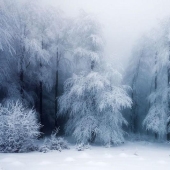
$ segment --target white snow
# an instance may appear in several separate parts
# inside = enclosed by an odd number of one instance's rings
[[[106,148],[102,146],[93,146],[86,150],[82,151],[77,151],[73,145],[70,150],[63,150],[62,152],[54,151],[47,153],[40,153],[38,152],[26,153],[8,154],[0,153],[0,170],[44,170],[104,170],[170,170],[170,144],[143,142],[128,142],[123,145],[109,148]]]

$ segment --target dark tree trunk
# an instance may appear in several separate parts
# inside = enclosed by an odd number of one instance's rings
[[[167,72],[168,76],[168,113],[167,114],[169,118],[170,115],[170,95],[169,91],[170,87],[170,64],[168,64]],[[170,125],[170,121],[168,122],[167,123],[167,140],[170,141],[170,135],[169,130],[168,130]],[[170,43],[169,45],[169,63],[170,61]]]
[[[92,131],[91,134],[91,136],[89,140],[88,141],[88,142],[93,143],[94,143],[95,139],[96,139],[96,135],[95,131]],[[91,71],[93,71],[95,66],[95,62],[93,59],[91,62]],[[92,104],[95,110],[96,104],[95,97],[93,96],[92,100]]]
[[[25,47],[22,48],[22,49],[20,61],[20,71],[19,75],[20,83],[20,93],[21,99],[23,102],[24,96],[24,72],[23,67],[24,61]]]
[[[40,70],[40,74],[41,78],[40,76],[39,87],[39,110],[40,118],[40,122],[42,126],[40,131],[42,132],[42,136],[43,136],[44,126],[43,115],[44,117],[43,112],[43,88],[42,73],[42,65],[43,67],[42,62],[40,58],[40,65],[39,63]],[[44,44],[42,39],[42,49],[44,49]]]
[[[93,132],[91,134],[91,138],[87,141],[90,143],[94,143],[96,138],[96,134],[97,133]]]
[[[43,83],[41,79],[39,82],[39,107],[40,121],[41,125],[42,125],[40,130],[42,134],[41,137],[43,137],[44,126],[43,115]],[[42,67],[41,61],[40,64],[40,71]]]
[[[137,125],[138,121],[137,123],[137,110],[136,112],[137,108],[137,106],[136,95],[135,97],[136,93],[136,84],[138,77],[140,67],[141,61],[141,57],[138,62],[135,74],[132,81],[132,96],[131,94],[133,104],[132,107],[131,112],[132,110],[131,117],[131,132],[136,133],[137,131],[137,127],[138,129]],[[141,56],[142,58],[143,53],[142,52]]]
[[[132,89],[132,97],[131,95],[133,103],[132,107],[131,122],[131,131],[134,133],[138,132],[137,131],[137,118],[136,111],[137,105],[136,100],[134,96],[135,92],[133,88]]]
[[[24,97],[24,72],[22,68],[20,71],[20,77],[19,75],[20,79],[20,92],[21,98],[23,101]]]
[[[59,79],[58,81],[59,77],[59,69],[58,71],[59,67],[59,57],[58,48],[57,50],[57,54],[56,67],[57,71],[56,69],[56,76],[55,91],[55,115],[54,113],[55,119],[55,128],[58,128],[59,124],[58,126],[57,118],[58,106],[58,85]]]
[[[157,70],[155,70],[155,75],[154,88],[156,94],[157,88]],[[157,64],[157,53],[156,51],[155,58],[155,68]],[[158,134],[156,132],[155,134],[155,139],[159,138],[158,137]],[[155,104],[154,102],[155,108],[157,104],[156,102],[156,98],[155,100]]]
[[[39,98],[37,97],[35,101],[35,104],[34,105],[37,111],[39,111]],[[34,92],[35,90],[36,96],[39,96],[39,85],[38,83],[35,87]]]
[[[42,125],[44,125],[43,118],[43,85],[42,80],[40,80],[39,85],[39,107],[40,121]],[[41,132],[43,132],[43,126],[41,129]],[[41,69],[42,65],[40,62],[40,67]]]
[[[41,80],[39,83],[39,107],[40,119],[42,126],[44,122],[43,121],[43,102],[42,104],[43,100],[43,84]]]
[[[96,61],[91,61],[91,70],[94,70],[95,62]]]

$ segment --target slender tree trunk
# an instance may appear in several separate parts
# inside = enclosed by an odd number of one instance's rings
[[[43,118],[43,85],[42,80],[40,80],[39,85],[39,107],[40,121],[42,125],[44,125]],[[43,132],[43,126],[41,129],[41,132]],[[42,66],[40,62],[40,64],[40,69]]]
[[[25,47],[23,47],[22,50],[20,61],[20,71],[19,75],[20,83],[20,91],[21,99],[23,102],[24,96],[24,74],[23,65],[24,61]]]
[[[42,105],[43,107],[42,103],[43,99],[42,101],[43,95],[43,84],[41,80],[40,79],[39,86],[39,98],[40,102],[39,100],[40,104],[40,110],[39,108],[40,112],[41,118],[43,114],[43,112]],[[40,63],[40,65],[41,65],[41,64]],[[41,119],[42,121],[42,118]]]
[[[133,102],[132,108],[131,121],[131,131],[134,133],[138,132],[137,131],[137,118],[136,111],[137,105],[134,95],[135,97],[134,93],[135,95],[135,91],[133,87],[132,89],[132,93],[131,97]]]
[[[91,61],[91,70],[94,70],[95,65],[95,61]]]
[[[35,90],[36,96],[39,96],[39,85],[38,83],[35,87],[34,92]],[[35,101],[35,107],[37,111],[39,108],[39,102],[38,97]]]
[[[43,99],[42,101],[43,95],[42,82],[43,81],[40,81],[39,86],[39,92],[40,106],[39,105],[40,109],[41,122],[43,125],[43,104],[42,103]]]
[[[24,98],[23,93],[24,95],[24,72],[22,68],[21,67],[19,78],[20,76],[20,90],[21,100],[25,99]]]
[[[40,74],[41,78],[40,76],[39,87],[39,110],[40,118],[40,122],[42,126],[41,129],[42,134],[43,132],[44,127],[43,114],[43,89],[42,74],[42,62],[40,58],[40,65],[39,63],[40,70]],[[42,50],[44,48],[43,39],[42,41]]]
[[[55,91],[55,115],[54,113],[55,119],[55,128],[58,128],[59,124],[58,126],[57,118],[58,106],[58,83],[59,79],[58,81],[59,77],[59,69],[58,71],[59,65],[59,55],[58,50],[57,48],[57,52],[56,67],[57,70],[56,71],[56,76]]]
[[[167,70],[168,80],[168,113],[167,114],[169,118],[170,115],[170,95],[169,91],[170,87],[170,43],[169,45],[169,62]],[[170,139],[170,135],[169,130],[168,130],[170,125],[170,121],[168,122],[167,123],[167,138],[168,142]]]
[[[134,133],[136,133],[138,128],[137,125],[138,121],[137,123],[137,110],[136,112],[137,108],[137,103],[135,95],[136,95],[136,86],[135,88],[137,80],[138,79],[139,71],[141,63],[141,60],[142,59],[140,58],[138,63],[136,71],[132,81],[132,94],[131,96],[133,104],[132,107],[131,112],[132,110],[131,117],[131,131]],[[142,52],[141,57],[142,57],[143,53]]]
[[[157,68],[155,71],[155,79],[154,84],[155,94],[157,90]],[[155,67],[157,67],[157,53],[156,51],[155,58]],[[158,134],[156,132],[155,134],[155,139],[159,138],[158,137]],[[156,108],[157,106],[156,107],[157,103],[156,99],[155,98],[155,103],[154,104]]]
[[[93,143],[94,143],[95,139],[96,139],[96,135],[95,131],[92,131],[91,134],[91,136],[89,140],[88,141],[88,142]],[[91,71],[93,71],[95,66],[95,62],[93,59],[91,62]],[[96,103],[94,97],[92,99],[92,103],[95,110],[95,108]]]

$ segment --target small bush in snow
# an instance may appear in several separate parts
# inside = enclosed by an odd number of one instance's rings
[[[48,138],[46,138],[43,143],[39,148],[39,152],[41,152],[46,153],[50,151],[50,148],[48,143],[49,143],[47,139]]]
[[[76,150],[78,151],[82,151],[86,148],[84,148],[84,144],[82,143],[76,145]]]
[[[84,151],[86,149],[90,149],[90,145],[89,144],[85,145],[84,143],[80,143],[76,145],[76,150],[79,151]]]
[[[35,147],[36,140],[40,134],[39,130],[40,126],[38,123],[36,116],[36,112],[34,110],[25,108],[22,104],[22,103],[18,101],[17,102],[13,102],[9,101],[11,102],[7,102],[4,106],[0,105],[0,152],[25,152],[32,151],[37,149],[36,145]]]
[[[57,137],[58,130],[56,130],[51,134],[50,138],[46,139],[48,138],[45,139],[43,144],[42,145],[41,147],[40,145],[39,151],[42,152],[46,153],[47,152],[51,150],[57,150],[61,152],[63,149],[69,149],[69,147],[67,141],[60,137]]]

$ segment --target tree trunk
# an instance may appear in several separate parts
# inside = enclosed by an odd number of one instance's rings
[[[136,93],[135,87],[138,77],[140,67],[141,61],[141,60],[142,59],[140,58],[137,66],[135,74],[132,81],[132,94],[131,98],[132,96],[132,101],[133,103],[131,111],[132,111],[131,116],[131,132],[136,133],[137,131],[137,127],[138,129],[137,124],[137,115],[136,111],[137,107],[137,102],[135,97]],[[142,52],[141,57],[142,57],[143,53]]]
[[[43,121],[43,103],[42,105],[43,98],[42,100],[43,96],[43,92],[42,85],[42,81],[40,81],[39,86],[39,102],[40,102],[39,106],[40,118],[40,119],[42,126],[44,122]]]
[[[168,113],[167,114],[169,118],[170,115],[170,95],[169,91],[170,87],[170,43],[169,45],[169,62],[167,70],[168,80]],[[168,131],[170,125],[170,121],[168,122],[167,123],[167,139],[169,142],[170,138],[170,133]]]
[[[59,64],[59,57],[58,48],[57,50],[57,54],[56,67],[57,71],[56,69],[56,76],[55,91],[55,115],[54,113],[55,119],[55,126],[54,124],[55,128],[58,128],[59,124],[58,126],[57,118],[58,106],[58,85],[59,71],[58,72]]]
[[[39,86],[39,109],[40,119],[41,125],[44,125],[43,118],[43,84],[41,80],[40,79]],[[43,132],[43,127],[41,127],[41,132]],[[42,67],[41,63],[40,66],[41,67]]]
[[[40,70],[40,74],[39,89],[39,110],[40,118],[40,122],[42,126],[40,130],[43,134],[44,128],[43,113],[43,88],[42,73],[42,62],[40,58],[40,65],[39,63]],[[42,41],[42,50],[44,48],[43,39]]]
[[[20,93],[21,99],[23,102],[24,96],[24,74],[23,65],[24,61],[25,47],[22,48],[22,49],[20,61],[20,71],[19,75],[20,83]]]
[[[155,94],[157,90],[157,68],[155,71],[155,79],[154,84]],[[155,58],[155,68],[157,65],[157,53],[156,51]],[[159,138],[158,137],[158,134],[156,132],[155,134],[155,139]],[[156,108],[157,103],[156,102],[156,98],[155,100],[155,104],[154,102],[155,106]]]
[[[93,132],[92,131],[90,139],[87,141],[90,143],[94,143],[96,138],[96,134],[97,133]]]
[[[95,131],[92,131],[90,138],[88,141],[88,142],[93,143],[94,143],[95,139],[96,139],[96,135]],[[93,59],[91,62],[91,71],[93,71],[95,66],[95,62]],[[95,108],[96,102],[94,96],[92,99],[92,103],[95,110]]]
[[[94,59],[92,62],[91,60],[91,70],[94,70],[95,63]]]
[[[24,72],[22,68],[20,71],[20,76],[19,74],[20,80],[20,90],[21,100],[25,99],[24,98],[23,94],[24,92]]]
[[[131,131],[134,133],[138,132],[137,131],[137,119],[136,110],[137,106],[134,96],[134,90],[132,87],[132,97],[131,95],[133,103],[132,108],[131,121]]]

